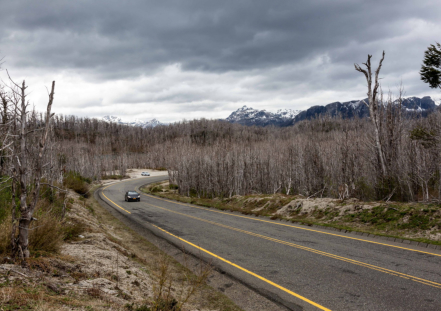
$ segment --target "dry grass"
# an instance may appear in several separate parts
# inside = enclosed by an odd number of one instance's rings
[[[47,213],[43,212],[38,216],[38,220],[32,222],[29,231],[29,248],[31,253],[31,257],[38,257],[45,253],[58,253],[64,240],[68,240],[73,238],[84,232],[85,228],[84,224],[75,221],[68,218],[62,220],[59,216],[52,213]],[[11,217],[9,214],[0,225],[0,255],[7,255],[11,249],[10,244],[11,238],[10,234],[12,229]]]
[[[60,217],[54,215],[49,213],[46,213],[41,215],[37,221],[33,221],[30,226],[29,245],[30,251],[34,253],[41,251],[58,253],[60,249],[60,247],[64,238],[63,231],[63,224]]]
[[[0,255],[9,253],[10,249],[10,245],[11,239],[10,241],[11,226],[12,228],[11,220],[11,216],[10,214],[4,218],[3,222],[0,222]]]
[[[163,310],[167,310],[180,311],[189,301],[205,284],[212,271],[212,267],[210,265],[200,262],[200,270],[195,274],[191,272],[184,265],[184,268],[177,271],[173,267],[171,258],[164,254],[160,254],[153,273],[154,278],[156,281],[153,289],[154,293],[152,303],[152,310],[156,311]]]
[[[42,208],[37,220],[32,225],[30,244],[32,258],[28,259],[28,269],[12,265],[5,265],[0,268],[0,310],[100,310],[149,311],[194,310],[241,310],[221,293],[214,290],[205,284],[211,270],[209,266],[200,264],[201,269],[194,273],[165,254],[112,216],[92,198],[84,199],[69,199],[71,211],[63,222],[50,209]],[[11,222],[10,217],[0,224],[0,252],[7,254],[9,245]],[[90,250],[88,255],[81,256],[66,255],[66,246],[72,250]],[[106,268],[103,261],[92,255],[97,248],[102,249],[98,254],[108,257]],[[78,238],[78,234],[83,233],[87,238]]]

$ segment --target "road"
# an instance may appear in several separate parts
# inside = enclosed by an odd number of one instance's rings
[[[124,202],[124,193],[128,190],[138,189],[142,185],[165,178],[158,176],[128,180],[105,187],[97,193],[108,204],[107,208],[112,209],[130,222],[146,229],[193,254],[211,263],[219,269],[239,280],[251,288],[290,310],[441,310],[441,251],[382,240],[319,229],[261,217],[250,216],[166,200],[143,194],[140,202]]]

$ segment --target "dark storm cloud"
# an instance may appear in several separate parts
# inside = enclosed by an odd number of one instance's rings
[[[437,21],[439,15],[436,10],[428,10],[422,1],[419,6],[411,5],[412,1],[290,1],[107,1],[9,1],[3,2],[0,20],[2,51],[15,65],[24,66],[68,68],[81,68],[89,70],[102,79],[127,77],[141,75],[166,64],[181,63],[183,69],[221,72],[273,67],[305,60],[319,54],[328,53],[333,62],[364,61],[366,50],[361,48],[363,44],[401,35],[409,30],[406,21],[413,18]],[[353,50],[337,50],[348,45],[355,42]]]
[[[199,117],[220,117],[217,112],[238,108],[244,104],[262,109],[281,108],[304,109],[311,105],[362,98],[366,94],[364,77],[354,70],[353,64],[365,62],[368,53],[374,55],[373,64],[377,64],[382,51],[387,51],[381,74],[384,89],[395,89],[402,79],[408,95],[428,95],[430,89],[420,81],[418,73],[424,51],[429,44],[439,41],[441,8],[436,1],[426,0],[379,1],[335,0],[330,1],[256,0],[237,0],[215,1],[203,0],[145,1],[85,0],[67,1],[3,0],[0,4],[0,57],[5,56],[5,67],[23,76],[33,75],[33,82],[57,76],[60,102],[69,107],[69,113],[99,116],[106,109],[120,113],[143,108],[146,116],[150,111],[162,121],[172,121],[181,111],[188,111],[187,118],[192,118],[192,112]]]

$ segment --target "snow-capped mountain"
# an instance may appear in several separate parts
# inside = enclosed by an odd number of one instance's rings
[[[269,126],[267,125],[283,126],[287,125],[284,123],[291,121],[300,111],[288,109],[280,109],[275,113],[269,112],[265,110],[258,110],[247,106],[243,106],[237,110],[230,114],[230,115],[226,120],[232,123],[238,123],[244,125]]]
[[[163,125],[162,123],[157,120],[158,119],[153,118],[153,119],[147,121],[143,121],[138,119],[134,119],[136,120],[132,122],[127,122],[126,124],[133,126],[137,126],[145,128],[148,127],[154,127],[159,125]]]
[[[108,122],[116,123],[126,125],[134,126],[138,126],[144,128],[148,128],[155,127],[159,125],[163,125],[163,123],[162,123],[156,119],[153,119],[145,121],[137,119],[134,121],[129,122],[123,121],[120,117],[112,116],[107,115],[107,116],[102,117],[101,120]]]
[[[114,116],[110,116],[108,115],[103,117],[100,119],[106,122],[112,123],[125,124],[122,120],[121,118]]]
[[[281,117],[279,118],[288,119],[292,119],[301,112],[301,110],[283,109],[278,109],[275,115]]]
[[[332,117],[339,116],[343,118],[351,118],[355,117],[364,118],[369,116],[368,99],[354,100],[346,102],[335,102],[322,106],[315,106],[303,111],[287,109],[279,109],[276,113],[272,113],[265,110],[259,110],[244,106],[233,112],[226,120],[228,122],[251,126],[251,125],[262,126],[274,125],[282,127],[292,125],[300,121],[312,119],[321,116],[328,115]],[[404,98],[401,103],[403,111],[410,114],[415,113],[421,114],[424,117],[436,109],[438,105],[428,96],[422,98],[414,97]],[[400,104],[396,100],[394,104]]]

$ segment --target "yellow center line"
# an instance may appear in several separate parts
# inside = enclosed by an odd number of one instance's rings
[[[338,260],[353,264],[381,272],[396,276],[405,278],[437,288],[441,288],[441,283],[439,283],[428,280],[410,275],[399,272],[381,267],[344,257],[318,250],[293,243],[266,236],[259,234],[236,228],[215,222],[182,213],[158,206],[148,203],[148,205],[177,214],[211,224],[228,229],[264,239],[274,242],[310,252]]]
[[[112,184],[107,186],[101,190],[102,195],[109,201],[122,210],[128,213],[129,214],[131,214],[131,212],[130,212],[114,202],[115,201],[110,200],[104,193],[104,190],[111,186],[115,185],[116,184]]]
[[[285,292],[312,305],[316,307],[321,310],[328,311],[332,311],[325,307],[324,307],[319,304],[312,301],[307,298],[300,295],[292,291],[257,274],[240,266],[217,255],[188,241],[177,236],[153,224],[151,225],[153,226],[183,242],[184,242],[194,247],[199,250],[204,252],[232,266],[257,278]],[[102,192],[103,196],[118,207],[130,214],[130,212],[124,209],[115,203],[111,200]],[[101,189],[104,190],[113,185],[113,184]]]
[[[257,274],[238,265],[211,252],[192,243],[173,234],[153,224],[153,226],[183,242],[184,242],[194,247],[199,250],[204,252],[230,265],[259,279],[283,291],[304,301],[322,310],[326,310],[330,311],[330,309],[324,307],[292,291],[273,282]]]
[[[326,232],[321,231],[302,227],[283,223],[279,223],[272,221],[233,214],[212,209],[205,208],[170,200],[142,193],[145,197],[146,196],[171,203],[177,204],[188,207],[200,209],[216,213],[242,218],[268,223],[275,225],[284,226],[308,231],[318,233],[339,237],[369,243],[391,247],[409,251],[417,252],[431,255],[441,257],[441,254],[439,254],[408,248],[389,244],[373,241],[352,237]]]
[[[122,210],[128,213],[129,214],[131,214],[131,212],[130,212],[114,202],[115,201],[110,200],[104,193],[104,190],[112,186],[125,182],[132,181],[132,179],[128,179],[123,181],[112,183],[101,189],[101,192],[105,198],[111,202],[116,206]],[[149,178],[151,177],[140,177],[143,179]]]

